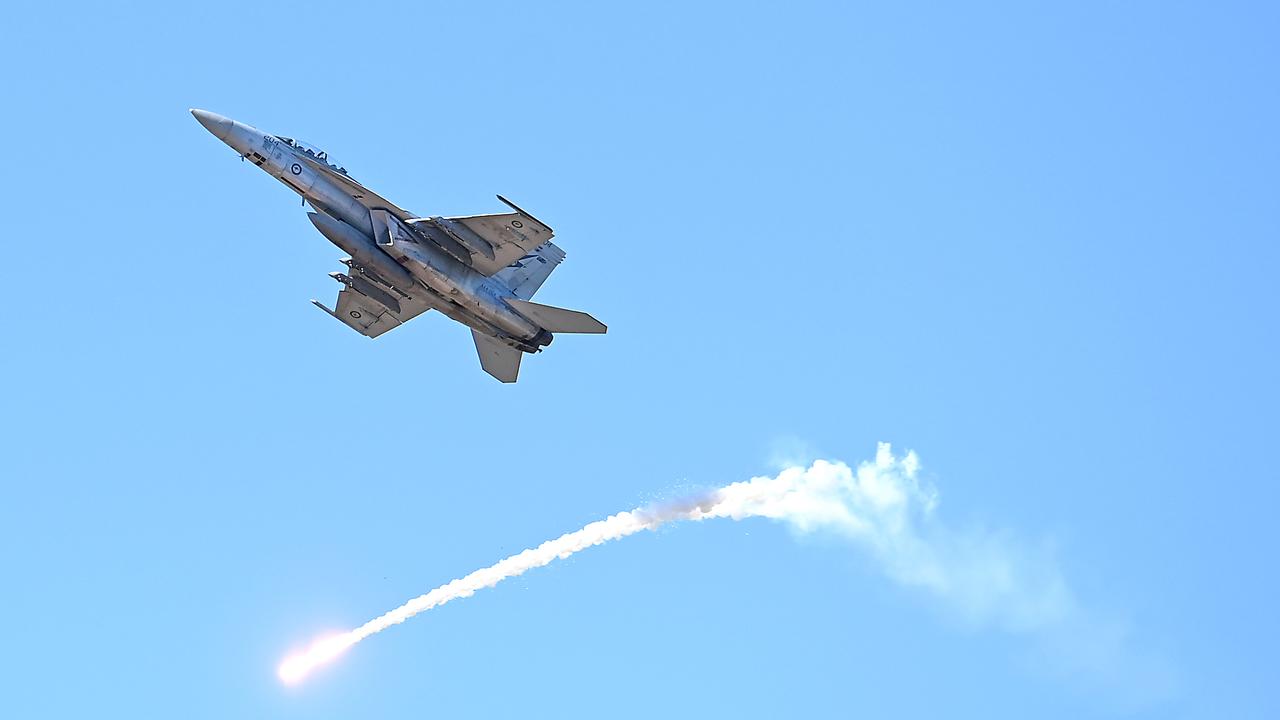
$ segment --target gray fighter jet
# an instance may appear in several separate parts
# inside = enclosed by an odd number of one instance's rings
[[[554,333],[605,333],[607,327],[586,313],[530,302],[531,298],[566,254],[551,241],[552,229],[500,195],[512,213],[456,217],[421,217],[400,208],[360,184],[319,149],[290,138],[273,135],[208,111],[191,109],[193,116],[213,135],[298,194],[316,211],[307,214],[320,233],[350,256],[342,260],[349,272],[329,274],[342,285],[334,310],[313,299],[315,305],[354,330],[372,339],[433,308],[470,328],[484,370],[502,382],[515,382],[523,353],[536,353],[551,343]]]

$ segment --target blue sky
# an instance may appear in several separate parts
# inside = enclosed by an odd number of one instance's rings
[[[276,7],[228,2],[191,7],[40,4],[6,8],[0,30],[7,171],[1,180],[12,322],[0,358],[6,409],[2,422],[0,715],[7,717],[786,717],[1274,717],[1276,490],[1278,204],[1277,10],[1265,3],[696,5],[311,3]],[[193,105],[322,145],[361,181],[420,214],[500,212],[499,191],[552,225],[569,256],[537,299],[589,311],[610,325],[607,337],[562,337],[506,387],[481,372],[465,328],[430,315],[370,342],[308,305],[333,299],[339,252],[314,231],[292,193],[237,158],[186,113]],[[621,509],[774,471],[784,459],[870,460],[881,440],[917,452],[938,498],[936,539],[975,544],[1061,579],[1077,607],[1073,622],[1013,628],[998,611],[973,618],[951,598],[898,581],[865,547],[759,519],[675,526],[598,547],[372,637],[299,688],[279,685],[274,664],[321,631],[348,629],[446,581]]]

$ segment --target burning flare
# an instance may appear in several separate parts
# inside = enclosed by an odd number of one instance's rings
[[[306,650],[289,656],[278,667],[277,674],[283,683],[292,684],[299,682],[314,668],[335,658],[357,641],[351,632],[347,632],[318,639]]]

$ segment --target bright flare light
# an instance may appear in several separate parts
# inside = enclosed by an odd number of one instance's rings
[[[356,640],[352,633],[347,632],[318,639],[307,650],[288,656],[278,667],[278,676],[285,684],[294,684],[300,682],[314,668],[332,660],[354,644]]]

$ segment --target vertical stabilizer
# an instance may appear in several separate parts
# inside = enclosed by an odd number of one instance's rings
[[[512,383],[516,381],[523,352],[502,342],[496,338],[481,333],[473,329],[472,334],[483,369],[492,376],[504,383]]]

